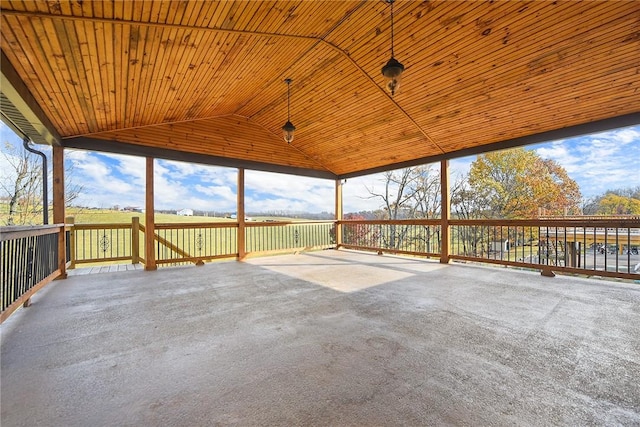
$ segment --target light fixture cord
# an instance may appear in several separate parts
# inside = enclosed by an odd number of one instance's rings
[[[288,88],[288,94],[287,98],[288,102],[288,120],[290,123],[290,82],[287,82]]]
[[[393,10],[394,2],[395,1],[391,0],[391,48],[391,57],[394,57],[394,17]]]

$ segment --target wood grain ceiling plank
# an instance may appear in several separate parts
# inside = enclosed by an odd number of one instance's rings
[[[172,67],[166,71],[162,84],[167,90],[171,90],[171,85],[177,85],[176,91],[167,94],[168,99],[180,100],[171,114],[167,114],[167,107],[171,106],[171,102],[163,107],[156,119],[151,119],[150,122],[162,122],[178,120],[187,120],[202,117],[202,108],[198,100],[205,96],[206,84],[208,77],[202,56],[206,49],[207,42],[200,38],[203,34],[196,34],[198,44],[190,44],[184,47],[175,44],[171,47]],[[189,36],[189,40],[195,35],[191,32]],[[177,91],[177,95],[171,94]]]
[[[213,7],[212,2],[184,2],[185,11],[179,23],[181,25],[194,26],[198,26],[204,16],[208,14],[210,9]]]
[[[104,54],[102,54],[104,61],[99,63],[103,82],[103,90],[105,102],[104,109],[108,120],[99,127],[102,129],[112,129],[117,127],[118,120],[119,116],[118,103],[116,99],[119,87],[122,83],[116,75],[116,70],[122,65],[118,64],[119,54],[114,48],[115,41],[119,35],[119,29],[114,25],[103,25],[104,31],[104,37],[100,46]],[[89,28],[88,23],[84,23],[85,28]],[[95,66],[95,62],[90,64]],[[117,11],[113,11],[114,15]]]
[[[567,96],[572,97],[580,93],[581,85],[583,90],[588,80],[599,79],[606,81],[610,84],[611,79],[609,75],[611,68],[609,64],[612,60],[617,69],[623,69],[626,61],[628,71],[632,74],[636,73],[636,65],[640,47],[632,44],[615,43],[619,48],[614,50],[604,50],[596,55],[586,51],[569,55],[563,65],[555,68],[553,75],[545,73],[530,76],[525,80],[516,81],[497,87],[489,85],[475,89],[468,87],[464,88],[458,100],[450,99],[448,103],[444,103],[438,106],[437,115],[432,117],[436,119],[456,111],[463,112],[469,109],[482,109],[491,108],[491,104],[498,104],[502,105],[507,102],[511,106],[516,103],[526,104],[532,99],[546,95],[550,99],[562,99],[562,92],[558,91],[564,87],[568,88]],[[431,113],[416,113],[416,119],[423,121],[429,121]],[[582,69],[584,74],[576,73],[577,69]],[[413,111],[419,111],[416,105]],[[518,98],[513,99],[516,93]]]
[[[244,29],[248,31],[257,32],[268,32],[275,22],[281,22],[281,19],[278,15],[278,10],[275,2],[261,2],[261,6],[255,13],[250,21],[245,25]]]
[[[509,83],[504,79],[515,79],[524,74],[523,70],[528,71],[531,63],[541,56],[539,50],[532,46],[529,50],[524,47],[520,47],[518,50],[519,56],[519,61],[512,61],[501,64],[498,69],[488,74],[488,77],[481,76],[476,72],[479,77],[475,77],[476,81],[480,81],[488,79],[501,79],[501,84]],[[460,71],[456,69],[458,77]],[[488,63],[487,66],[491,66]],[[464,80],[460,83],[464,83]]]
[[[18,17],[6,16],[2,15],[0,19],[2,19],[2,37],[0,41],[2,44],[2,49],[18,74],[22,76],[25,83],[30,89],[36,99],[41,98],[46,93],[45,102],[41,102],[41,107],[52,123],[56,123],[65,113],[56,108],[54,100],[55,94],[48,91],[45,87],[48,87],[49,79],[53,74],[48,63],[42,64],[35,60],[35,56],[32,49],[24,45],[20,40],[30,40],[36,44],[40,41],[33,37],[29,39],[22,30],[29,24],[26,19]],[[24,21],[21,25],[18,21]],[[44,74],[42,79],[40,74]]]
[[[294,151],[283,142],[278,142],[278,147],[274,149],[274,145],[270,143],[246,143],[249,139],[256,141],[255,135],[249,132],[247,139],[239,135],[239,141],[230,141],[222,138],[211,132],[199,135],[191,130],[186,131],[182,128],[167,130],[159,126],[137,130],[133,136],[133,131],[113,132],[96,135],[96,137],[116,140],[150,146],[172,149],[177,149],[190,152],[209,154],[223,157],[262,161],[273,161],[282,165],[293,166],[299,164],[304,164],[309,168],[321,170],[316,163],[306,159]],[[227,132],[223,126],[220,130],[223,134]],[[168,139],[162,138],[168,134],[172,136]],[[167,142],[158,144],[162,139]],[[233,125],[233,130],[237,130],[237,126]]]
[[[242,31],[246,31],[251,22],[257,14],[259,14],[260,9],[264,9],[263,2],[240,2],[243,8],[239,8],[236,14],[236,23],[234,29]],[[264,4],[264,5],[268,5],[268,3]]]
[[[106,125],[112,120],[110,116],[112,105],[109,94],[110,88],[113,88],[113,81],[109,79],[109,73],[107,69],[107,64],[113,64],[113,59],[109,62],[104,51],[104,40],[112,36],[106,32],[104,26],[100,24],[94,25],[90,23],[76,22],[75,25],[78,38],[77,46],[79,51],[78,55],[75,59],[85,71],[88,86],[92,99],[92,107],[96,114],[96,128],[103,129],[107,129]]]
[[[235,43],[237,36],[229,34],[204,34],[196,33],[198,42],[193,49],[194,56],[190,63],[193,67],[184,67],[173,75],[176,86],[176,105],[171,114],[166,115],[164,121],[181,120],[205,115],[197,108],[197,102],[205,98],[209,100],[210,105],[214,105],[219,101],[217,100],[220,82],[215,79],[216,71],[224,60],[225,51],[214,46],[224,46],[230,43]]]
[[[456,98],[462,97],[469,99],[476,97],[483,97],[491,96],[489,91],[496,87],[518,87],[527,86],[527,81],[537,76],[529,72],[527,75],[526,70],[528,66],[523,66],[523,71],[516,73],[512,78],[508,79],[497,80],[492,76],[488,76],[486,81],[478,81],[472,86],[466,86],[460,85]],[[589,57],[585,59],[584,54],[588,54],[593,58],[592,48],[588,51],[580,52],[566,51],[570,53],[563,60],[563,68],[571,67],[572,68],[566,75],[560,74],[561,68],[555,65],[556,69],[553,73],[544,73],[544,77],[552,82],[556,80],[569,82],[578,77],[575,72],[575,66],[581,61],[588,61]],[[431,94],[429,94],[424,97],[429,100],[423,105],[422,109],[418,109],[418,107],[408,103],[408,108],[412,109],[418,118],[421,117],[420,111],[428,110],[433,106],[440,108],[448,102],[453,102],[454,97],[445,95],[439,98]],[[615,58],[606,53],[602,53],[602,62],[598,62],[598,66],[605,65],[613,59],[617,62]],[[578,45],[577,48],[591,44],[591,43],[583,45]],[[529,85],[531,89],[537,87]],[[538,93],[536,90],[531,93]]]
[[[132,20],[140,22],[152,22],[151,12],[152,13],[153,2],[134,2],[133,16]]]
[[[171,95],[169,95],[170,85],[166,86],[167,77],[173,77],[177,74],[176,67],[184,67],[186,64],[180,62],[183,58],[173,53],[173,46],[181,37],[180,31],[170,28],[158,28],[154,35],[152,49],[159,53],[149,60],[148,73],[135,89],[136,90],[144,93],[143,104],[143,112],[139,113],[140,119],[136,125],[142,125],[150,123],[156,123],[164,121],[164,103],[172,99]]]
[[[111,130],[120,128],[125,126],[126,120],[126,93],[129,83],[128,78],[130,62],[128,46],[131,35],[130,31],[131,27],[127,25],[116,24],[114,27],[114,43],[113,47],[114,55],[114,63],[119,65],[114,68],[115,113],[113,126],[107,130]],[[125,8],[122,15],[126,15],[129,12]]]
[[[513,138],[530,134],[532,130],[539,132],[547,131],[572,126],[583,122],[585,117],[590,117],[590,121],[609,118],[614,116],[638,112],[633,95],[621,96],[612,91],[606,85],[601,88],[593,88],[592,96],[578,99],[571,98],[558,101],[550,100],[546,102],[540,101],[530,104],[527,109],[528,114],[536,117],[536,121],[529,121],[520,126],[514,126],[514,116],[505,112],[476,113],[460,123],[452,123],[444,120],[431,128],[434,135],[444,135],[452,129],[456,129],[455,136],[449,138],[458,141],[461,145],[471,141],[476,144],[485,144],[496,140]],[[487,125],[496,130],[492,132],[482,131],[482,128],[486,129]],[[608,114],[603,114],[603,103],[606,104]],[[450,146],[447,142],[443,141],[443,146]]]
[[[160,123],[168,121],[181,120],[199,117],[199,112],[195,104],[187,105],[190,103],[191,93],[198,93],[198,88],[203,86],[203,80],[206,76],[203,64],[199,57],[204,50],[197,47],[202,45],[202,33],[179,31],[172,35],[171,43],[167,43],[167,48],[169,60],[164,61],[167,66],[161,73],[162,80],[158,80],[158,95],[163,102],[157,104],[159,108],[155,109],[153,114],[146,123]],[[171,113],[167,114],[174,102],[179,106],[189,107],[186,111],[186,117],[182,108],[183,115],[179,113],[178,108],[173,109]],[[192,38],[196,41],[191,42]]]
[[[216,105],[216,109],[210,108],[207,115],[236,112],[238,106],[245,103],[258,93],[267,82],[275,78],[274,73],[278,74],[283,66],[279,63],[268,60],[268,55],[275,50],[270,46],[265,46],[266,38],[259,36],[251,36],[243,38],[243,45],[238,50],[235,56],[225,58],[226,63],[224,69],[220,69],[218,78],[224,86],[219,95],[220,99]],[[292,41],[284,41],[286,46]]]
[[[293,108],[293,97],[297,96],[297,89],[305,87],[305,82],[309,82],[308,69],[312,65],[304,61],[310,51],[318,48],[316,41],[289,41],[285,44],[280,43],[268,46],[268,56],[264,57],[263,62],[268,64],[267,71],[268,79],[258,92],[253,94],[243,102],[235,113],[253,118],[265,116],[286,118],[286,97],[287,89],[283,78],[292,78],[293,82],[291,86]],[[286,51],[288,59],[284,61],[278,59],[278,55]],[[254,66],[261,67],[260,63]]]
[[[273,26],[268,28],[273,32],[279,34],[294,34],[305,35],[316,38],[323,37],[336,23],[340,22],[344,15],[348,15],[352,7],[357,6],[357,2],[332,2],[330,10],[328,10],[327,3],[322,1],[299,1],[295,2],[288,2],[278,6],[278,18]]]
[[[80,43],[74,22],[63,22],[59,21],[53,25],[57,28],[58,40],[64,52],[64,56],[72,81],[67,82],[74,86],[78,104],[87,127],[91,130],[98,130],[98,120],[95,106],[92,99],[91,93],[91,89],[88,84],[88,74],[86,69],[82,63],[78,63],[81,59]]]
[[[91,16],[95,15],[94,6],[94,2],[88,2],[83,1],[83,2],[75,2],[76,9],[73,9],[73,13],[82,16]],[[115,4],[111,7],[117,8],[117,4]]]
[[[233,13],[233,12],[237,6],[234,1],[227,1],[223,2],[220,2],[218,7],[215,11],[215,13],[210,23],[210,27],[224,29],[228,29],[228,16]]]
[[[412,73],[419,75],[424,73],[429,75],[429,79],[424,82],[422,87],[416,87],[415,83],[419,79],[412,79],[405,81],[404,87],[420,91],[427,90],[430,94],[439,91],[445,92],[457,90],[459,84],[469,78],[482,79],[487,78],[479,70],[483,70],[494,75],[507,67],[511,66],[514,61],[503,61],[501,56],[497,58],[491,57],[492,53],[482,51],[482,43],[486,43],[485,37],[477,37],[478,41],[474,43],[466,43],[462,48],[455,51],[456,58],[452,58],[459,66],[446,68],[429,66],[432,62],[427,55],[432,55],[427,50],[423,50],[423,56],[418,58],[417,65],[412,68]],[[496,51],[499,56],[510,52],[514,47],[504,48],[502,42],[492,44],[499,47]],[[493,64],[502,62],[500,70],[495,70]],[[520,58],[523,54],[518,48]],[[514,35],[518,32],[513,30]]]
[[[166,22],[176,25],[190,25],[190,22],[192,22],[192,18],[195,13],[198,13],[202,6],[206,2],[172,2],[169,6],[169,12],[167,13],[167,17]],[[194,12],[194,9],[198,9],[198,12]]]
[[[414,157],[423,157],[442,154],[436,147],[431,148],[425,143],[424,138],[416,133],[414,139],[390,134],[387,138],[376,136],[375,140],[367,140],[368,144],[364,146],[360,144],[353,144],[345,140],[341,146],[321,149],[315,152],[308,152],[308,156],[315,159],[340,173],[345,173],[344,168],[356,163],[363,169],[369,169],[381,165],[382,159],[394,158],[393,163],[407,160]],[[421,146],[426,148],[416,150],[416,146]]]
[[[162,104],[165,99],[166,94],[163,90],[165,81],[165,76],[169,73],[173,74],[173,67],[179,64],[178,59],[171,53],[172,49],[172,45],[178,37],[178,30],[174,27],[158,27],[151,33],[151,37],[146,40],[147,51],[153,52],[157,52],[157,55],[148,58],[147,62],[143,64],[141,79],[134,89],[142,94],[138,108],[138,119],[135,126],[141,126],[150,123],[163,121],[159,114],[158,104]],[[162,22],[166,21],[166,15],[162,14],[157,17]],[[180,64],[184,68],[187,64]]]
[[[126,74],[123,81],[122,88],[119,94],[122,98],[125,111],[122,127],[131,127],[135,125],[135,119],[137,115],[137,93],[134,89],[140,80],[139,75],[144,58],[144,53],[145,49],[144,42],[150,29],[149,27],[135,26],[127,26],[129,36],[124,46],[126,54],[121,58],[126,61],[127,67]],[[151,5],[136,2],[132,11],[134,17],[149,13]],[[145,7],[149,11],[145,13]]]
[[[70,114],[65,117],[65,121],[56,123],[60,128],[62,135],[79,130],[87,129],[92,122],[83,109],[83,104],[80,98],[81,96],[77,72],[67,60],[71,49],[61,39],[66,40],[66,31],[63,24],[59,22],[57,26],[53,21],[44,20],[32,20],[38,24],[43,31],[37,36],[42,49],[39,53],[38,62],[44,62],[51,61],[52,73],[55,82],[51,87],[60,89],[57,93],[57,105],[68,104]]]
[[[424,83],[426,90],[432,90],[432,88],[437,83],[439,88],[445,88],[444,80],[439,75],[445,76],[448,74],[448,79],[451,83],[452,90],[457,86],[458,82],[462,79],[459,72],[462,68],[458,67],[452,70],[451,68],[444,70],[441,67],[440,71],[429,68],[430,61],[417,59],[420,61],[416,61],[417,65],[423,68],[416,68],[416,66],[411,66],[410,70],[412,76],[421,74],[422,73],[428,73],[429,75],[428,83]],[[410,79],[406,79],[404,84],[405,92],[400,94],[408,97],[407,88],[410,93],[414,89],[417,79],[414,78]],[[474,62],[469,61],[465,62],[477,73],[477,69],[479,66],[476,59]],[[472,54],[478,50],[475,46],[469,53]],[[486,61],[487,55],[484,55],[480,58]],[[430,54],[425,50],[425,56]],[[413,62],[416,58],[410,57]],[[489,63],[488,70],[491,69],[490,64]],[[425,65],[420,65],[421,63]]]
[[[445,70],[449,76],[447,80],[438,78],[438,71],[434,69],[431,73],[431,87],[434,87],[433,82],[437,82],[438,86],[436,90],[430,89],[426,82],[423,89],[428,91],[431,98],[435,97],[440,93],[445,93],[459,90],[459,86],[471,77],[477,81],[488,79],[492,79],[505,78],[505,73],[509,73],[516,78],[523,73],[513,72],[516,70],[522,70],[523,64],[528,64],[540,56],[539,48],[534,45],[529,44],[529,46],[514,46],[518,53],[518,61],[506,61],[486,55],[453,69]],[[492,70],[490,73],[483,75],[478,74],[477,67]],[[558,36],[566,38],[573,35],[570,29],[567,33]],[[492,68],[492,63],[501,63],[497,69]],[[470,73],[469,77],[465,77],[464,72]]]
[[[160,38],[163,28],[157,27],[148,28],[142,27],[138,27],[139,33],[139,39],[136,47],[133,67],[131,67],[132,61],[129,68],[134,73],[129,75],[129,82],[127,92],[127,96],[133,99],[128,112],[128,117],[130,117],[129,126],[139,126],[147,122],[143,119],[147,116],[146,104],[146,98],[153,89],[149,90],[152,76],[152,69],[158,56],[164,54],[159,50],[160,42]],[[154,11],[150,13],[158,13]],[[152,51],[153,55],[149,55]]]
[[[15,31],[16,40],[11,40],[12,47],[6,51],[11,58],[19,59],[21,56],[13,56],[24,52],[25,63],[32,71],[25,80],[36,99],[46,99],[42,106],[49,116],[53,118],[52,122],[57,125],[61,122],[54,117],[67,117],[65,109],[72,109],[68,103],[60,105],[56,102],[62,95],[66,87],[61,86],[55,78],[61,76],[63,72],[58,72],[57,63],[62,55],[62,50],[52,51],[49,42],[48,35],[41,21],[37,19],[17,18],[18,26],[11,26]],[[40,61],[44,50],[50,53],[48,61]],[[5,40],[5,30],[3,25],[3,40]],[[58,126],[58,130],[68,130],[62,128]],[[20,45],[20,50],[15,47]]]

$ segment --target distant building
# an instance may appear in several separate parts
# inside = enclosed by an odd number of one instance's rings
[[[177,211],[177,215],[182,216],[193,216],[193,214],[194,214],[192,209],[183,209],[179,211]]]
[[[121,207],[121,211],[128,212],[133,212],[144,213],[145,210],[143,208],[131,206],[127,206],[122,208]]]

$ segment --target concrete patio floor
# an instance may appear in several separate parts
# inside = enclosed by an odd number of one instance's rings
[[[158,270],[154,272],[130,271],[76,276],[51,284],[33,298],[33,307],[19,310],[1,326],[1,426],[104,426],[313,425],[326,426],[474,425],[640,425],[640,285],[602,280],[565,277],[545,278],[536,273],[502,268],[458,265],[333,250],[326,251]]]

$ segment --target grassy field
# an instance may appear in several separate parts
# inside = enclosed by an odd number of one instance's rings
[[[66,209],[66,217],[73,217],[76,224],[130,224],[133,217],[138,217],[141,224],[145,224],[145,214],[140,212],[128,212],[109,209],[100,209],[78,208],[71,207]],[[155,213],[155,223],[197,223],[228,222],[233,223],[237,220],[223,217],[201,216],[180,216],[176,214]],[[251,219],[252,222],[273,221],[304,221],[304,219],[296,219],[284,217],[256,217]],[[0,225],[6,225],[8,218],[8,206],[5,204],[0,204]],[[37,224],[42,224],[42,217],[40,213],[39,215],[29,215],[30,223]],[[50,210],[49,215],[49,222],[53,223],[53,214]]]
[[[74,217],[75,224],[94,224],[117,223],[131,223],[133,217],[138,217],[141,224],[145,224],[145,214],[138,212],[129,212],[101,209],[84,209],[80,210],[71,208],[67,210],[67,217]],[[155,223],[192,223],[215,222],[235,222],[235,220],[218,217],[190,216],[181,216],[174,214],[155,213]]]

